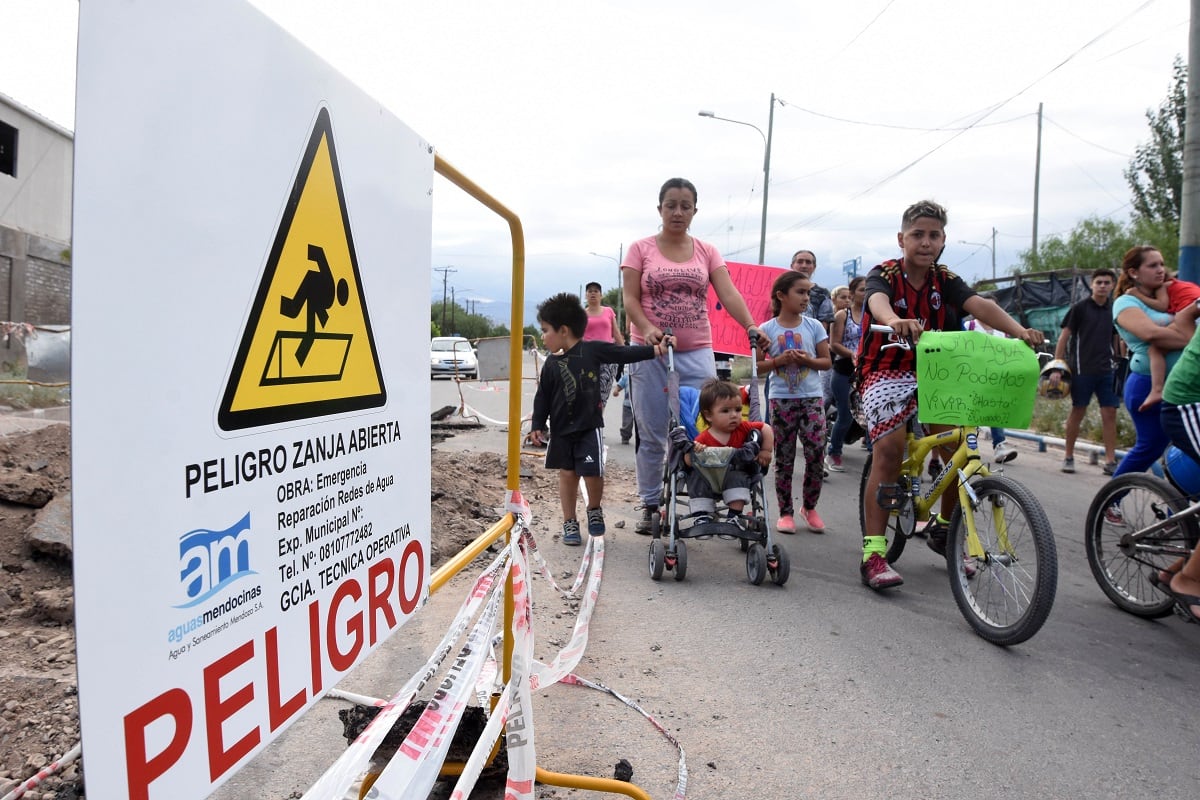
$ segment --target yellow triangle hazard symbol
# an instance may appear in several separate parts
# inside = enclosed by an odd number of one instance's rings
[[[383,406],[387,400],[350,228],[328,109],[320,109],[263,274],[218,412],[218,423],[223,430],[236,430]]]

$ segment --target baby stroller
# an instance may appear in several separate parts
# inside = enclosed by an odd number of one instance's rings
[[[651,519],[651,540],[649,548],[649,573],[653,580],[660,580],[664,570],[673,571],[676,582],[684,580],[687,570],[686,539],[708,539],[714,537],[738,541],[746,554],[746,575],[752,584],[760,585],[769,574],[774,583],[781,586],[787,581],[790,571],[790,559],[782,546],[775,542],[768,516],[762,467],[752,461],[744,467],[750,471],[750,499],[741,515],[734,517],[726,516],[727,510],[719,501],[715,513],[690,513],[687,501],[687,477],[689,469],[701,470],[719,498],[726,470],[740,467],[732,463],[737,456],[737,447],[711,447],[696,455],[693,468],[683,462],[686,449],[669,442],[658,514]],[[669,433],[684,423],[680,415],[680,390],[678,374],[675,370],[673,347],[668,347],[668,377]],[[761,421],[756,361],[752,358],[752,371],[749,392],[749,417],[751,421]]]

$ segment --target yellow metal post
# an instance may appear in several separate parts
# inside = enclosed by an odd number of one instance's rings
[[[510,331],[509,418],[507,449],[506,489],[511,492],[519,490],[521,397],[524,290],[524,249],[523,230],[519,217],[435,153],[434,167],[437,172],[509,222],[513,250]],[[545,784],[625,795],[643,800],[651,800],[650,795],[632,783],[586,776],[550,772],[537,766],[535,779]],[[465,566],[503,533],[510,544],[514,520],[511,513],[439,570],[431,581],[431,592],[441,587],[453,574]],[[505,593],[502,677],[505,684],[510,680],[514,644],[511,633],[514,613],[513,581],[510,570]]]

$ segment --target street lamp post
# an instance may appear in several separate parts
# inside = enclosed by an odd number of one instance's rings
[[[996,270],[995,239],[997,231],[993,226],[991,237],[991,244],[970,242],[962,240],[958,240],[960,244],[982,247],[989,249],[991,255],[992,277],[993,284],[996,279]]]
[[[769,186],[769,175],[773,126],[773,112],[776,101],[775,95],[772,93],[770,97],[770,104],[768,130],[766,134],[755,125],[742,121],[717,116],[714,112],[706,110],[698,111],[699,116],[725,121],[750,127],[756,130],[764,140],[764,159],[763,168],[764,176],[760,234],[760,242],[758,264],[765,264],[765,242]]]
[[[621,263],[623,259],[623,242],[619,249],[619,255],[617,259],[614,259],[610,256],[590,251],[589,255],[615,261],[617,268],[617,298],[615,311],[617,319],[618,328],[623,331],[622,314],[623,282],[623,277],[621,269]]]

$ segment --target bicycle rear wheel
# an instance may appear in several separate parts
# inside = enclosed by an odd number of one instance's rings
[[[914,525],[911,501],[906,501],[906,505],[901,511],[889,513],[886,534],[888,544],[885,559],[890,563],[897,561],[903,552]],[[864,538],[867,534],[866,527],[864,499],[873,461],[873,454],[868,453],[860,480],[858,510],[861,534]],[[877,498],[871,497],[870,502],[877,502]],[[903,532],[907,529],[908,533]]]
[[[977,498],[976,507],[964,509],[961,502],[952,516],[947,549],[947,565],[953,596],[966,620],[981,637],[1002,647],[1025,642],[1040,629],[1050,613],[1057,587],[1057,557],[1052,528],[1037,498],[1023,485],[1008,477],[990,476],[972,482],[971,487]],[[968,531],[963,511],[971,514],[984,553],[973,556],[968,553]]]
[[[1114,478],[1098,492],[1088,511],[1085,530],[1085,548],[1093,576],[1105,594],[1116,606],[1129,613],[1145,618],[1160,618],[1172,614],[1174,600],[1150,584],[1150,577],[1176,560],[1196,539],[1198,529],[1195,516],[1190,516],[1149,536],[1136,539],[1134,534],[1152,524],[1167,519],[1188,506],[1188,499],[1167,482],[1149,474],[1131,473]]]

